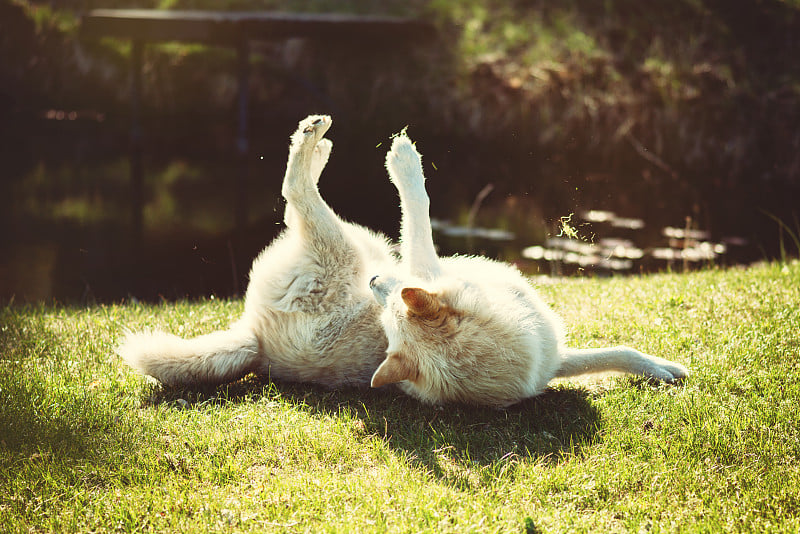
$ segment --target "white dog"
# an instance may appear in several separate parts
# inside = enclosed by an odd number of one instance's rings
[[[503,407],[541,392],[552,378],[602,371],[624,371],[671,382],[689,375],[684,366],[625,347],[579,350],[566,348],[560,319],[539,298],[522,275],[512,266],[477,257],[438,258],[434,249],[420,157],[406,134],[396,136],[387,158],[387,170],[400,195],[402,216],[400,264],[394,257],[385,238],[362,227],[342,221],[321,198],[316,184],[331,152],[331,142],[322,138],[332,122],[328,116],[311,116],[302,121],[292,139],[282,193],[287,202],[285,217],[287,228],[253,263],[243,316],[230,329],[186,340],[159,331],[129,334],[117,351],[130,366],[169,385],[229,382],[253,371],[280,380],[311,382],[327,386],[399,384],[402,390],[426,402],[441,403],[452,401]]]

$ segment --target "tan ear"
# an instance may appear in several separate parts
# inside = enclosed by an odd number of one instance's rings
[[[441,307],[441,304],[434,295],[421,288],[407,288],[402,289],[401,296],[403,300],[412,314],[422,317],[430,317],[436,315]]]
[[[401,353],[391,353],[387,357],[374,373],[371,382],[371,388],[377,388],[389,384],[400,382],[404,380],[409,380],[413,381],[417,379],[419,373],[417,365]]]

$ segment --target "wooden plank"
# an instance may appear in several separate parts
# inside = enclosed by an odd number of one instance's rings
[[[179,41],[218,44],[233,44],[242,40],[274,40],[292,37],[333,38],[340,40],[387,40],[412,37],[425,38],[433,35],[433,26],[426,22],[407,18],[334,14],[321,14],[261,12],[187,11],[119,9],[99,9],[91,11],[82,18],[81,32],[87,37],[110,37],[148,41]]]

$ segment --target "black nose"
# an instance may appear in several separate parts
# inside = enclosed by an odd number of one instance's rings
[[[370,288],[374,287],[376,281],[379,277],[378,275],[371,277],[369,284]]]

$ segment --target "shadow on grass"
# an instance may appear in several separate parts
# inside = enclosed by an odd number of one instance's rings
[[[503,410],[462,405],[451,405],[440,407],[425,405],[392,388],[378,390],[364,389],[327,390],[305,384],[273,383],[252,376],[241,381],[216,388],[197,390],[156,388],[144,404],[151,405],[174,403],[175,407],[189,408],[198,405],[250,402],[266,396],[278,401],[287,403],[314,416],[352,417],[360,421],[366,434],[382,439],[393,449],[403,453],[411,462],[440,478],[456,483],[462,483],[451,467],[453,462],[463,465],[499,468],[515,461],[559,462],[565,456],[579,453],[581,448],[594,442],[597,436],[600,413],[589,401],[587,390],[563,386],[548,389],[544,393]]]
[[[81,477],[91,477],[95,483],[104,484],[118,467],[134,450],[138,438],[152,435],[155,428],[143,426],[138,419],[126,420],[121,412],[127,408],[109,401],[109,397],[99,397],[88,389],[59,387],[45,381],[20,376],[17,380],[7,374],[0,377],[0,470],[24,466],[46,472],[51,479],[74,480]],[[84,466],[77,472],[73,472],[76,466]]]
[[[74,427],[70,422],[51,413],[47,406],[37,406],[37,402],[46,395],[43,386],[35,388],[9,382],[0,385],[0,401],[2,405],[0,412],[0,448],[11,452],[32,453],[49,448],[63,454],[76,455],[83,455],[87,447],[79,435],[75,436]]]

